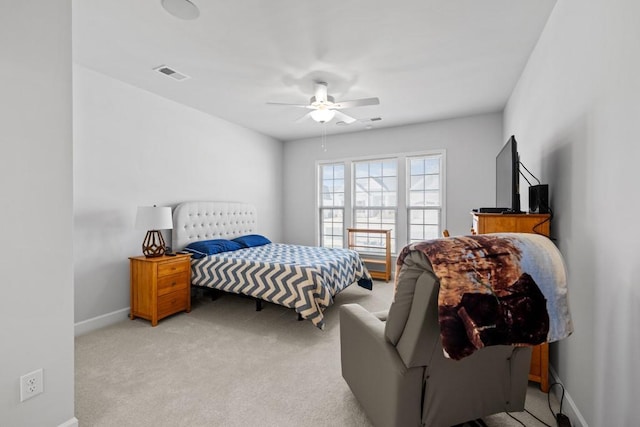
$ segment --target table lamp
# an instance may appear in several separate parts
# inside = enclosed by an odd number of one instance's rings
[[[154,205],[153,207],[146,206],[142,207],[138,207],[135,226],[136,229],[141,229],[148,230],[142,245],[142,249],[143,253],[147,258],[158,257],[165,254],[165,242],[160,230],[173,228],[171,207],[158,207]]]

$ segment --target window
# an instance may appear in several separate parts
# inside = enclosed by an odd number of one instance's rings
[[[397,201],[397,159],[384,160],[362,161],[352,163],[355,172],[354,181],[355,204],[353,208],[353,222],[355,228],[372,229],[391,229],[391,250],[395,253],[395,236]],[[374,246],[383,246],[381,241],[369,241],[368,244]],[[384,239],[381,235],[372,235],[368,239]]]
[[[339,162],[318,163],[319,184],[318,188],[319,238],[319,245],[327,247],[345,247],[346,227],[373,229],[391,229],[391,249],[394,254],[408,243],[441,237],[443,225],[445,197],[444,190],[444,151],[429,152],[393,155],[382,158],[363,158],[345,159]],[[379,241],[356,242],[372,246],[382,246]],[[372,239],[381,238],[374,235],[370,235]]]
[[[441,229],[442,194],[441,187],[441,155],[432,155],[407,158],[407,168],[408,194],[407,198],[408,224],[408,243],[437,238],[440,237]]]
[[[341,163],[321,165],[320,170],[321,189],[320,194],[320,216],[321,220],[320,233],[320,245],[326,247],[343,247],[344,225],[344,202],[345,198],[344,183],[344,176],[345,166]]]

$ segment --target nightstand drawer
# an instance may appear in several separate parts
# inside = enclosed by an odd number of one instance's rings
[[[188,293],[184,291],[177,291],[158,297],[158,305],[157,310],[158,318],[161,318],[177,312],[182,311],[187,309]]]
[[[157,283],[158,283],[157,288],[158,296],[160,296],[176,291],[185,289],[189,286],[190,276],[187,271],[182,273],[176,274],[168,276],[159,277]]]
[[[188,271],[190,270],[190,261],[182,259],[184,260],[177,260],[173,262],[164,262],[158,265],[157,273],[159,278],[163,276],[171,275]]]

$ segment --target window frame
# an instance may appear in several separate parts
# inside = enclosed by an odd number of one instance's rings
[[[446,227],[443,223],[446,216],[444,212],[446,204],[445,201],[446,196],[445,185],[446,175],[444,171],[445,159],[444,153],[432,153],[408,156],[405,158],[406,170],[406,185],[405,189],[407,193],[405,206],[407,213],[407,236],[406,240],[407,244],[431,238],[437,238],[441,236],[443,231]],[[439,162],[438,171],[439,183],[438,187],[439,199],[438,205],[434,206],[415,206],[411,205],[411,177],[413,176],[409,165],[412,159],[424,158],[437,157]],[[418,210],[423,212],[434,211],[437,213],[439,228],[434,237],[426,237],[424,236],[420,239],[416,239],[412,240],[411,235],[411,228],[413,224],[411,221],[411,212]],[[434,175],[425,173],[422,176]],[[421,226],[425,226],[425,222],[422,222]]]
[[[414,152],[405,152],[363,156],[357,156],[333,159],[319,160],[315,161],[316,173],[316,182],[315,191],[316,195],[315,222],[317,231],[315,237],[316,245],[321,246],[321,206],[320,202],[322,180],[321,173],[321,166],[340,163],[344,164],[344,181],[343,234],[343,244],[346,248],[346,229],[354,225],[353,216],[355,207],[355,172],[354,163],[362,161],[387,160],[392,159],[397,162],[397,183],[396,200],[395,251],[391,254],[395,256],[409,241],[409,208],[408,204],[409,190],[409,174],[407,167],[409,158],[428,156],[440,156],[440,183],[441,199],[439,223],[439,234],[446,228],[446,149],[435,149]],[[380,209],[389,209],[389,207],[383,207]]]
[[[392,253],[394,253],[397,246],[397,239],[396,241],[398,222],[398,195],[400,191],[399,180],[399,162],[398,157],[389,156],[366,159],[353,159],[351,171],[352,179],[352,198],[353,202],[350,207],[351,211],[352,219],[351,223],[354,228],[373,228],[358,222],[358,217],[356,213],[358,210],[371,212],[374,211],[380,211],[381,216],[380,223],[380,229],[385,229],[385,223],[383,223],[382,214],[383,211],[392,211],[394,220],[393,224],[388,227],[391,228],[391,243]],[[393,161],[395,168],[395,175],[392,176],[395,178],[395,186],[392,192],[395,194],[395,205],[387,205],[381,200],[381,204],[361,206],[357,204],[357,198],[358,192],[356,188],[358,184],[357,167],[358,164],[381,162],[381,175],[378,177],[384,180],[384,162]],[[371,174],[370,165],[366,177],[370,183],[371,178],[377,177]],[[366,191],[369,196],[371,196],[371,191]],[[371,251],[371,255],[376,254],[376,251]],[[385,191],[380,191],[381,195],[384,195]]]
[[[340,236],[342,243],[340,247],[345,248],[346,228],[345,218],[346,204],[345,197],[347,192],[346,183],[346,173],[347,169],[344,162],[329,162],[327,163],[320,163],[317,167],[317,178],[318,182],[316,186],[318,192],[318,196],[316,202],[317,207],[316,212],[316,224],[318,224],[317,245],[322,247],[325,239],[324,228],[325,224],[323,215],[326,210],[335,210],[342,211],[342,232],[340,235],[336,234],[331,234],[332,242],[336,236]],[[324,206],[323,204],[324,186],[323,166],[343,166],[343,193],[343,202],[342,206],[336,206],[335,203],[330,206]],[[332,181],[335,183],[335,169]],[[332,190],[331,194],[335,196],[336,192]],[[329,247],[338,247],[336,246],[326,246]]]

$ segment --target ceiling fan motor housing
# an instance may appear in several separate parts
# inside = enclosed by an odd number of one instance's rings
[[[322,99],[318,100],[316,96],[312,96],[310,99],[310,103],[312,106],[327,105],[331,105],[335,103],[335,99],[333,96],[327,95],[326,100],[322,100]]]

